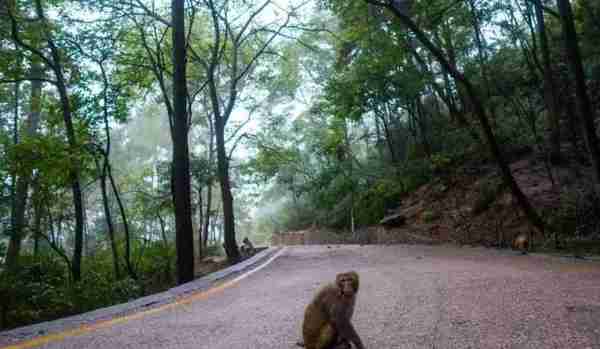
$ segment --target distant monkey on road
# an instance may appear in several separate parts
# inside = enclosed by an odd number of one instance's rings
[[[254,254],[255,250],[254,246],[253,245],[250,240],[246,237],[245,237],[242,242],[241,250],[242,254],[248,256]]]

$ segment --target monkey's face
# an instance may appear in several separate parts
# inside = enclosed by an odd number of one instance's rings
[[[336,283],[340,292],[340,296],[347,297],[353,297],[357,293],[359,285],[359,278],[357,272],[349,272],[345,273],[341,273],[336,276]]]

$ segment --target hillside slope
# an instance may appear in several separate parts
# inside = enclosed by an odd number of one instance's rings
[[[403,199],[399,207],[389,213],[382,221],[385,228],[377,228],[377,242],[428,242],[432,243],[451,242],[462,244],[481,244],[487,246],[507,247],[518,233],[532,234],[537,248],[556,248],[556,236],[560,247],[577,245],[577,241],[593,242],[599,238],[597,201],[592,199],[588,183],[582,183],[581,178],[589,178],[584,167],[567,163],[560,167],[555,167],[550,175],[543,160],[530,153],[512,162],[510,166],[517,182],[538,212],[548,224],[548,230],[544,236],[534,231],[522,213],[517,203],[502,182],[494,166],[464,166],[421,187]]]

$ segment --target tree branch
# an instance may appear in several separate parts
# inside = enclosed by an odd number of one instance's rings
[[[57,82],[57,81],[49,79],[44,78],[32,77],[21,77],[23,78],[11,79],[0,79],[0,84],[11,83],[15,83],[27,81],[38,81],[50,83],[56,86]]]

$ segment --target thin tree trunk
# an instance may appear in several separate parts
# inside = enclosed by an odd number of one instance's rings
[[[98,170],[100,173],[100,185],[101,193],[106,225],[107,230],[111,246],[113,261],[113,267],[116,280],[120,279],[121,277],[119,266],[118,249],[115,237],[115,233],[114,228],[109,202],[107,191],[107,160],[105,159],[104,166],[101,167],[99,162],[96,158],[96,163]]]
[[[212,201],[213,179],[213,175],[212,171],[214,160],[214,141],[215,137],[214,133],[214,124],[210,114],[208,114],[209,133],[208,158],[208,165],[211,170],[206,184],[207,190],[207,199],[205,215],[203,224],[204,226],[203,231],[205,232],[204,237],[204,246],[207,246],[208,238],[208,233],[210,229],[210,223],[212,212]]]
[[[6,259],[6,263],[9,268],[14,268],[18,267],[18,257],[20,253],[21,243],[23,236],[23,230],[25,223],[25,214],[28,194],[31,178],[31,174],[21,174],[17,179],[14,195],[13,218],[13,228],[8,247]],[[31,65],[30,74],[33,79],[31,82],[30,108],[24,131],[23,137],[28,138],[36,136],[39,124],[41,107],[41,98],[42,84],[41,80],[43,73],[39,57],[33,55]],[[15,122],[18,122],[19,106],[19,84],[15,84]],[[15,124],[15,142],[19,141],[17,124]]]
[[[592,165],[594,181],[594,189],[597,195],[600,195],[600,150],[597,137],[595,130],[594,115],[587,90],[583,66],[580,54],[577,35],[573,19],[572,9],[569,0],[556,0],[561,18],[566,49],[569,62],[569,67],[574,78],[578,111],[581,122],[584,138]]]
[[[424,107],[419,96],[415,101],[415,119],[416,127],[418,128],[420,137],[419,143],[421,143],[424,152],[426,156],[430,159],[432,155],[432,149],[429,141],[427,135],[429,130],[426,124],[426,119],[427,115],[424,111]]]
[[[167,246],[168,248],[168,241],[166,232],[164,219],[162,217],[160,213],[161,212],[157,212],[157,217],[159,221],[161,237],[163,241],[165,249]]]
[[[225,151],[224,126],[221,118],[217,118],[216,133],[218,171],[218,175],[221,187],[223,210],[223,228],[225,248],[228,259],[231,263],[236,263],[241,259],[235,237],[235,224],[233,208],[233,199],[229,174],[229,160]]]
[[[34,187],[33,203],[34,219],[33,227],[32,231],[34,240],[34,256],[35,260],[38,260],[39,256],[40,243],[41,231],[41,224],[43,216],[42,201],[40,190],[39,181],[35,178],[33,187]]]
[[[464,86],[466,92],[471,100],[475,114],[479,120],[491,152],[497,163],[504,181],[509,187],[512,193],[515,197],[528,220],[543,234],[545,225],[544,223],[520,188],[512,175],[510,168],[503,155],[497,143],[487,117],[486,112],[472,84],[455,66],[451,65],[444,55],[442,51],[438,48],[429,40],[425,34],[408,15],[398,8],[394,0],[388,7],[401,22],[411,30],[417,38],[425,47],[448,72],[453,78]]]
[[[383,129],[385,136],[385,141],[387,146],[390,153],[391,161],[394,164],[398,164],[399,160],[395,150],[394,142],[393,137],[390,131],[389,125],[385,115],[381,115],[380,120],[382,121]]]
[[[131,262],[131,239],[128,221],[126,212],[122,200],[112,173],[112,168],[110,163],[106,163],[106,172],[110,181],[112,190],[116,200],[122,220],[125,238],[125,258],[126,268],[129,275],[132,279],[137,279],[137,276]]]
[[[110,174],[110,181],[116,197],[119,196],[116,190],[112,176],[110,163],[111,145],[111,140],[109,118],[109,98],[108,94],[110,85],[108,77],[102,61],[98,62],[103,80],[103,116],[104,128],[106,140],[105,149],[103,153],[103,164],[100,170],[100,164],[97,159],[96,162],[100,175],[103,206],[108,233],[111,245],[113,260],[113,266],[116,280],[121,279],[118,252],[118,246],[116,241],[116,237],[110,205],[110,201],[108,195],[107,178]],[[127,221],[122,210],[124,226],[127,226],[126,242],[127,248],[127,269],[130,276],[135,279],[136,278],[131,266],[129,253],[129,238]]]
[[[210,180],[207,184],[207,196],[206,209],[204,217],[204,221],[203,223],[204,227],[203,229],[205,233],[204,236],[204,241],[202,245],[207,246],[209,227],[210,227],[210,223],[212,212],[212,180]]]
[[[471,14],[472,26],[474,31],[475,37],[475,41],[478,51],[478,59],[480,64],[481,76],[483,81],[485,85],[486,92],[486,96],[488,100],[491,96],[491,85],[489,81],[489,75],[487,69],[487,55],[485,49],[485,45],[484,38],[481,32],[479,15],[478,14],[476,5],[474,0],[466,0],[471,10],[472,16]]]
[[[198,260],[202,260],[204,253],[204,240],[203,236],[207,234],[203,229],[203,224],[204,220],[203,213],[203,208],[202,189],[201,186],[198,190],[198,212],[197,210],[198,216]]]
[[[177,262],[177,283],[181,284],[193,280],[194,274],[193,232],[190,187],[191,187],[188,142],[188,131],[186,73],[185,11],[185,0],[172,0],[173,42],[173,105],[174,109],[173,116],[173,131],[172,135],[173,149],[173,165],[172,180],[174,189],[173,196],[175,215]]]
[[[56,86],[58,91],[69,147],[71,152],[75,152],[77,148],[77,142],[72,121],[71,108],[61,59],[61,55],[52,38],[48,24],[43,11],[41,0],[36,0],[34,5],[36,14],[40,21],[44,38],[50,51],[50,57],[46,57],[41,51],[23,42],[19,36],[18,24],[14,15],[10,10],[8,14],[11,21],[11,34],[17,45],[26,49],[44,61],[53,70],[56,80]],[[81,278],[81,259],[83,240],[83,232],[84,220],[81,189],[79,175],[79,169],[76,163],[70,170],[71,187],[73,198],[75,214],[75,240],[72,265],[71,267],[74,280],[78,282]]]
[[[18,218],[19,206],[20,206],[17,194],[19,191],[19,181],[20,177],[13,171],[11,171],[11,233],[6,258],[6,264],[9,269],[13,270],[18,267],[18,259],[20,251],[22,236],[21,238],[22,222],[20,225]],[[18,135],[19,131],[18,125],[19,123],[19,112],[20,108],[19,104],[20,94],[20,83],[16,82],[14,86],[13,124],[13,143],[18,145],[19,139]],[[23,203],[23,215],[25,205]]]
[[[545,22],[542,0],[533,0],[536,14],[537,30],[539,36],[540,46],[542,57],[544,85],[544,94],[547,110],[548,108],[548,128],[550,132],[549,146],[550,154],[550,160],[553,164],[561,161],[560,146],[560,114],[559,97],[557,91],[556,83],[554,79],[551,62],[548,40],[546,33]]]

